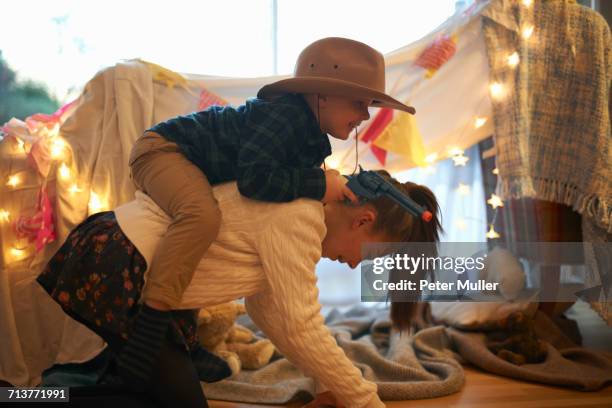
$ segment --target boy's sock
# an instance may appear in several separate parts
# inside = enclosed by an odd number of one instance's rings
[[[171,317],[171,311],[161,311],[148,307],[144,303],[134,322],[132,332],[124,347],[118,357],[117,362],[117,370],[119,375],[126,384],[130,387],[137,390],[144,390],[149,383],[152,375],[152,371],[156,362],[163,344],[166,338],[166,334]]]
[[[191,354],[192,360],[198,374],[199,380],[209,383],[219,381],[232,375],[229,365],[222,359],[200,346],[195,349]]]

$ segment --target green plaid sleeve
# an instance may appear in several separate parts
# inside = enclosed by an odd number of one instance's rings
[[[300,153],[300,149],[304,142],[303,137],[298,130],[306,121],[306,116],[295,107],[284,105],[261,104],[254,106],[247,118],[238,156],[237,177],[238,188],[242,195],[257,200],[276,202],[287,202],[302,197],[306,197],[321,200],[325,192],[325,179],[323,170],[319,168],[300,168],[298,163],[292,166],[291,158]]]

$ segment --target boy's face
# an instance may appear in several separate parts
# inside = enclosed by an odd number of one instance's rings
[[[321,96],[319,102],[320,125],[322,130],[334,137],[343,140],[347,140],[352,130],[361,125],[361,122],[370,118],[368,108],[373,100],[351,98],[336,96]]]

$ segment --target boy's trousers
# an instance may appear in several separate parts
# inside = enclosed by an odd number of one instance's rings
[[[172,219],[166,234],[162,238],[152,259],[142,297],[143,301],[153,300],[165,303],[172,309],[177,309],[184,293],[193,276],[195,268],[217,235],[221,224],[221,214],[211,186],[203,172],[184,155],[176,144],[153,132],[146,132],[136,142],[130,154],[129,162],[132,179],[137,187],[152,198]]]

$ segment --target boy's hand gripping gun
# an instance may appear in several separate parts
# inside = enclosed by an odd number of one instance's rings
[[[427,222],[431,221],[432,217],[432,213],[417,203],[408,196],[400,191],[376,172],[372,171],[365,171],[359,165],[360,173],[350,176],[346,176],[349,180],[347,185],[358,197],[361,204],[384,195],[390,198],[413,215]]]

